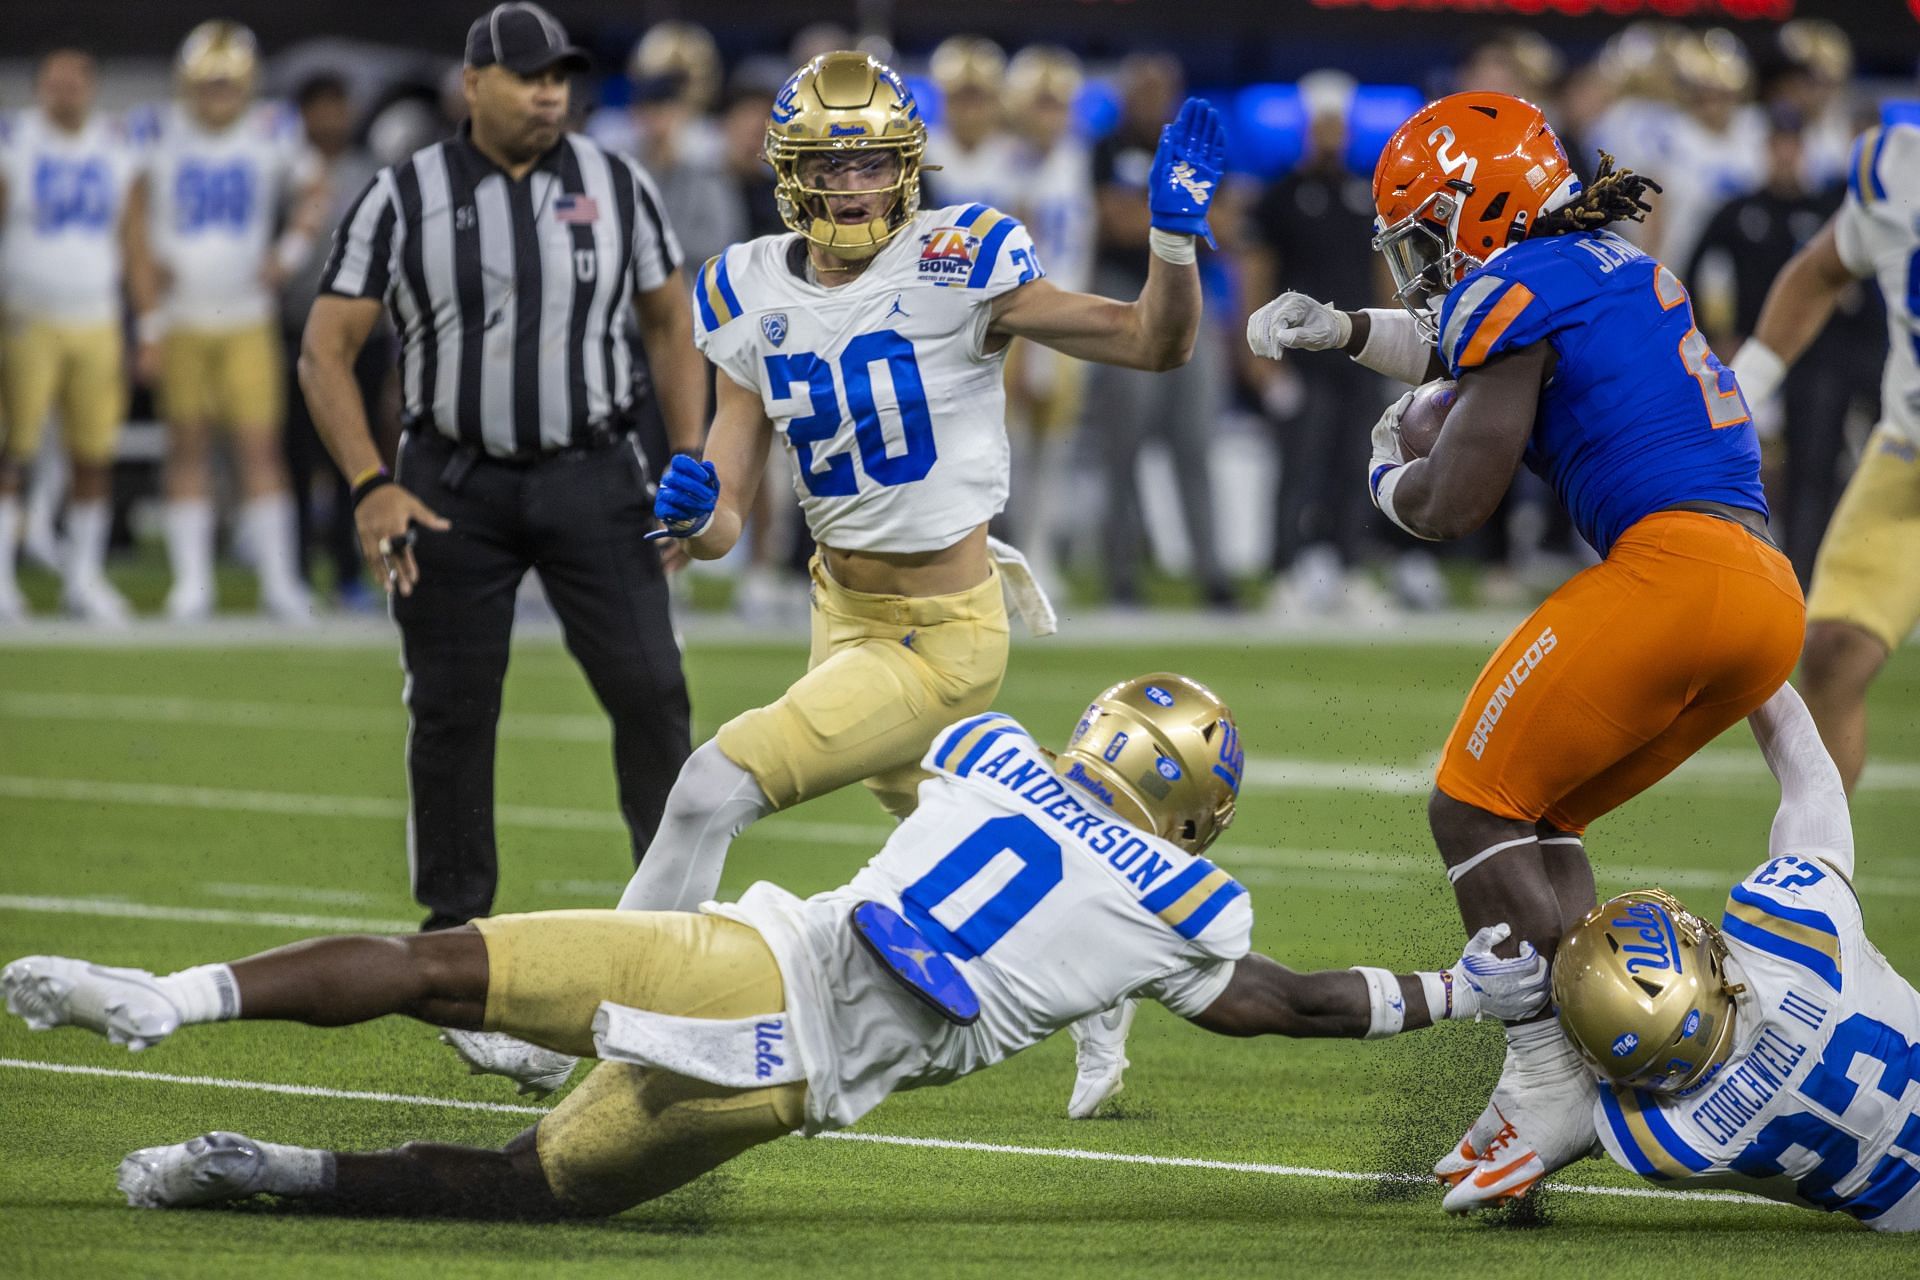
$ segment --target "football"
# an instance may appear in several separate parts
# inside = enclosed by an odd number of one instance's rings
[[[1431,452],[1457,397],[1456,382],[1446,379],[1437,379],[1417,387],[1412,401],[1401,418],[1400,435],[1402,453],[1409,460],[1425,457]]]

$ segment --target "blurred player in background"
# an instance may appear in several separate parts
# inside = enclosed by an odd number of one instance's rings
[[[676,456],[661,482],[655,511],[698,560],[722,557],[736,544],[777,433],[793,453],[799,502],[820,549],[813,562],[813,630],[809,669],[776,703],[740,714],[691,755],[676,781],[660,826],[619,904],[623,909],[690,910],[714,896],[732,839],[752,822],[859,780],[895,818],[913,813],[926,771],[921,758],[944,724],[988,710],[1004,676],[1009,642],[1003,575],[1031,630],[1045,635],[1054,617],[1018,553],[989,541],[986,524],[1004,507],[1009,483],[1003,367],[1008,342],[1023,336],[1074,357],[1165,370],[1188,358],[1200,322],[1197,250],[1225,157],[1224,129],[1210,106],[1191,99],[1164,130],[1154,164],[1152,266],[1136,301],[1122,302],[1054,287],[1019,220],[980,203],[921,210],[918,175],[927,135],[913,97],[896,73],[867,54],[835,51],[800,68],[777,97],[766,140],[790,234],[737,245],[704,265],[695,278],[696,343],[718,370],[716,410],[703,461]],[[475,1065],[526,1079],[565,1079],[562,1065],[455,1036],[455,1047]],[[1087,1111],[1119,1088],[1118,1050],[1080,1060],[1093,1074]],[[1129,1015],[1117,1015],[1112,1030],[1122,1042]]]
[[[1674,61],[1685,111],[1661,135],[1664,144],[1638,163],[1631,155],[1622,155],[1622,164],[1668,175],[1662,198],[1647,220],[1647,252],[1678,270],[1687,264],[1711,215],[1724,203],[1758,188],[1765,178],[1766,124],[1763,115],[1751,102],[1754,80],[1752,64],[1738,37],[1717,27],[1677,42]]]
[[[1113,604],[1137,608],[1142,602],[1140,577],[1149,545],[1138,477],[1140,454],[1151,440],[1167,448],[1191,554],[1190,576],[1198,582],[1204,602],[1216,608],[1234,608],[1236,594],[1219,556],[1210,465],[1211,442],[1230,387],[1223,336],[1202,318],[1202,333],[1188,362],[1169,375],[1110,365],[1088,371],[1086,421],[1098,424],[1098,455],[1106,497],[1102,546],[1106,584]],[[1184,73],[1170,53],[1129,55],[1120,67],[1121,116],[1114,130],[1093,148],[1098,221],[1094,292],[1113,298],[1137,296],[1147,279],[1152,222],[1147,194],[1163,122],[1181,100]],[[1218,309],[1220,276],[1202,276]]]
[[[1405,396],[1376,424],[1369,483],[1379,509],[1409,532],[1429,539],[1462,537],[1494,513],[1522,461],[1552,485],[1584,538],[1605,558],[1558,588],[1500,647],[1481,674],[1443,750],[1428,817],[1468,930],[1511,920],[1515,945],[1550,953],[1596,901],[1582,834],[1592,822],[1647,789],[1780,688],[1798,657],[1806,611],[1790,563],[1768,540],[1757,441],[1740,388],[1695,327],[1688,294],[1672,272],[1605,228],[1643,215],[1652,181],[1601,162],[1590,187],[1582,183],[1538,108],[1508,95],[1473,93],[1444,98],[1420,110],[1391,138],[1374,172],[1380,247],[1405,309],[1344,314],[1296,294],[1280,297],[1251,318],[1248,336],[1257,353],[1343,347],[1371,366],[1412,382],[1439,371],[1458,379],[1458,399],[1429,456],[1408,460],[1397,435]],[[1448,1207],[1461,1210],[1511,1200],[1591,1145],[1567,1117],[1583,1114],[1590,1081],[1572,1046],[1551,1019],[1509,1025],[1507,1062],[1488,1108],[1435,1172],[1453,1185]]]
[[[14,552],[20,529],[22,465],[35,458],[49,413],[57,410],[71,463],[73,487],[61,564],[64,606],[78,617],[112,626],[126,622],[129,608],[103,574],[111,520],[111,469],[128,400],[121,325],[124,263],[143,251],[144,213],[134,178],[137,160],[123,131],[95,111],[96,74],[90,54],[66,47],[43,55],[34,73],[35,106],[0,126],[0,306],[4,306],[4,336],[0,340],[0,429],[0,622],[19,620],[26,610],[14,577]]]
[[[1920,621],[1920,380],[1920,314],[1916,314],[1915,264],[1920,261],[1920,127],[1905,124],[1871,128],[1855,142],[1844,205],[1776,278],[1751,336],[1733,361],[1742,384],[1757,400],[1770,396],[1825,326],[1841,295],[1859,279],[1878,278],[1886,306],[1890,346],[1882,382],[1882,416],[1820,546],[1810,591],[1803,684],[1809,705],[1849,791],[1856,784],[1865,761],[1867,741],[1866,692],[1884,663]]]
[[[1545,998],[1544,966],[1492,958],[1502,928],[1483,930],[1450,969],[1397,975],[1379,967],[1298,974],[1249,949],[1252,903],[1243,886],[1201,855],[1232,819],[1242,755],[1231,714],[1207,688],[1167,672],[1121,683],[1093,700],[1058,757],[1009,717],[988,714],[949,727],[927,751],[924,802],[847,885],[803,900],[766,881],[696,913],[576,911],[500,916],[437,935],[323,937],[226,964],[207,964],[164,977],[44,955],[15,961],[0,976],[9,1008],[37,1029],[74,1024],[140,1050],[189,1025],[244,1017],[340,1026],[398,1013],[454,1029],[496,1028],[602,1062],[555,1110],[500,1150],[422,1142],[366,1154],[310,1150],[221,1133],[129,1154],[118,1180],[132,1207],[177,1208],[268,1193],[350,1210],[538,1219],[608,1215],[661,1195],[764,1142],[846,1128],[894,1093],[948,1083],[1006,1060],[1087,1013],[1129,996],[1151,999],[1216,1035],[1379,1038],[1474,1015],[1521,1016]]]
[[[296,520],[282,455],[284,377],[274,298],[289,272],[306,258],[322,213],[320,182],[295,177],[302,150],[296,121],[279,107],[254,101],[259,55],[253,33],[234,22],[212,21],[193,29],[176,58],[179,100],[158,114],[145,168],[155,269],[147,280],[136,279],[141,369],[158,377],[159,402],[169,428],[166,530],[173,581],[165,607],[173,620],[204,619],[213,610],[215,518],[210,468],[214,429],[230,432],[241,494],[240,537],[259,579],[261,608],[278,619],[300,622],[311,618],[311,601],[296,568]],[[275,241],[284,207],[287,229]]]
[[[928,130],[924,168],[930,203],[938,205],[981,203],[1010,211],[1017,204],[1015,141],[1006,128],[1007,57],[1003,49],[990,39],[969,35],[955,35],[941,42],[930,59],[930,73],[941,95],[941,122]]]
[[[1868,937],[1854,888],[1855,854],[1846,794],[1802,700],[1785,685],[1748,719],[1783,793],[1771,830],[1769,860],[1732,888],[1717,928],[1659,889],[1636,891],[1603,903],[1570,930],[1554,962],[1550,989],[1559,1023],[1602,1085],[1580,1130],[1623,1167],[1663,1186],[1728,1188],[1854,1217],[1878,1231],[1920,1231],[1920,1095],[1912,1088],[1920,1053],[1920,992],[1890,966]]]
[[[1074,132],[1073,107],[1085,80],[1078,58],[1062,47],[1033,45],[1018,52],[1010,62],[1006,79],[1006,103],[1014,138],[1009,179],[1014,191],[1012,211],[1027,227],[1050,279],[1063,289],[1082,292],[1091,287],[1097,219],[1089,150]],[[1037,577],[1051,589],[1057,581],[1056,545],[1075,505],[1067,474],[1075,431],[1080,422],[1086,365],[1028,341],[1012,345],[1008,359],[1008,426],[1015,453],[1007,517],[1008,536],[1027,553]]]

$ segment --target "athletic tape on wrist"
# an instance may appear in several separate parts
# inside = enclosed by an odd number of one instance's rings
[[[1149,237],[1150,249],[1154,255],[1173,265],[1194,265],[1197,260],[1196,237],[1163,231],[1157,228],[1150,228]]]
[[[1394,492],[1406,472],[1406,464],[1394,464],[1382,472],[1376,469],[1372,490],[1375,505],[1398,527],[1412,536],[1426,540],[1435,540],[1409,525],[1399,514],[1394,506]]]
[[[1420,337],[1418,323],[1413,315],[1402,308],[1369,308],[1362,311],[1370,318],[1369,336],[1361,351],[1352,357],[1356,363],[1402,382],[1417,385],[1424,382],[1434,349]]]
[[[1386,969],[1356,966],[1352,970],[1361,975],[1367,985],[1370,1005],[1369,1027],[1363,1039],[1372,1040],[1386,1038],[1397,1034],[1403,1029],[1405,1018],[1405,1002],[1394,974]]]

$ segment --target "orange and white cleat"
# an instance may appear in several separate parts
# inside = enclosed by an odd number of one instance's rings
[[[1433,1165],[1433,1174],[1444,1186],[1451,1188],[1471,1172],[1499,1135],[1512,1132],[1491,1102],[1468,1129],[1456,1146]]]
[[[1508,1027],[1508,1057],[1490,1104],[1454,1151],[1435,1164],[1435,1174],[1450,1185],[1442,1208],[1456,1214],[1496,1207],[1522,1197],[1542,1178],[1593,1152],[1596,1143],[1594,1079],[1554,1021],[1550,1020]]]
[[[1443,1201],[1443,1209],[1450,1213],[1460,1214],[1498,1206],[1523,1197],[1548,1170],[1540,1154],[1520,1141],[1516,1129],[1501,1116],[1502,1122],[1493,1140],[1468,1167],[1458,1172],[1449,1182],[1449,1190]],[[1462,1142],[1462,1155],[1468,1143]]]

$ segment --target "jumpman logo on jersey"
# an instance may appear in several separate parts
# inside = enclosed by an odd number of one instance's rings
[[[922,981],[932,982],[933,978],[928,967],[928,961],[937,954],[933,949],[909,948],[888,944],[889,948],[912,962],[920,971]]]
[[[903,294],[897,292],[889,311],[883,318],[883,322],[892,318],[896,315],[906,318],[911,318],[902,305]]]

